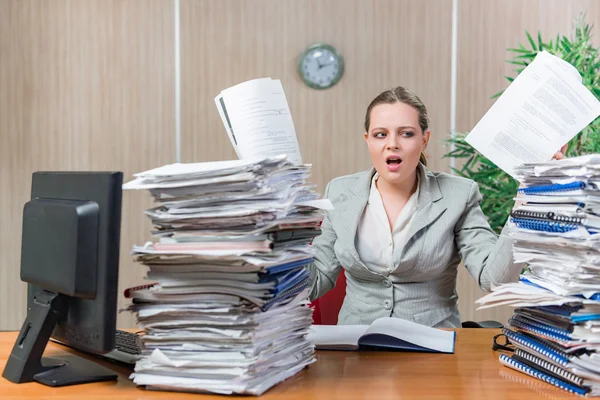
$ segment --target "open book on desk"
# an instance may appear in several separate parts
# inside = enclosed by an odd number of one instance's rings
[[[312,325],[307,338],[314,343],[317,349],[328,350],[339,350],[382,349],[427,352],[454,353],[455,331],[446,331],[433,328],[398,318],[384,317],[376,320],[370,325]]]

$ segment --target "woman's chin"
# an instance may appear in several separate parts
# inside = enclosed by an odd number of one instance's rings
[[[385,182],[393,183],[402,182],[405,178],[405,174],[402,168],[395,169],[391,170],[387,168],[387,164],[385,169],[381,169],[383,170],[378,171],[380,176],[381,177],[387,181]]]

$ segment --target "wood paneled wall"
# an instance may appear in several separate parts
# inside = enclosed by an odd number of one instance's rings
[[[371,166],[363,135],[365,110],[370,101],[383,90],[400,84],[416,92],[429,109],[433,140],[427,153],[434,168],[447,170],[447,163],[441,160],[441,141],[448,133],[450,117],[450,69],[451,1],[379,0],[375,1],[351,0],[255,0],[251,1],[235,0],[207,1],[181,0],[182,62],[182,161],[212,160],[234,156],[212,98],[223,89],[249,79],[268,76],[281,79],[292,114],[304,161],[313,164],[313,181],[322,190],[330,179],[340,175],[357,172]],[[345,58],[345,75],[336,87],[324,91],[313,90],[304,85],[296,72],[297,56],[309,45],[320,40],[336,47]]]
[[[169,0],[91,0],[79,1],[57,0],[1,0],[0,5],[0,214],[2,221],[0,228],[0,329],[20,329],[26,313],[26,288],[19,279],[22,206],[30,198],[31,173],[38,170],[122,170],[128,180],[134,172],[175,161],[173,4]],[[132,262],[129,254],[132,244],[148,240],[151,227],[142,211],[151,204],[147,194],[126,192],[123,197],[120,269],[120,289],[140,282],[144,271]],[[120,326],[132,326],[134,321],[130,313],[121,313],[118,322]],[[121,295],[120,308],[126,303]]]
[[[362,136],[365,107],[380,91],[400,84],[416,92],[428,107],[433,137],[427,153],[433,170],[449,171],[444,142],[450,132],[450,109],[452,0],[180,0],[182,119],[181,145],[183,162],[204,161],[235,158],[212,99],[222,89],[249,79],[269,76],[282,79],[305,161],[313,164],[313,180],[321,191],[331,178],[369,168],[370,161]],[[0,247],[0,329],[19,329],[25,314],[25,287],[19,279],[21,217],[23,203],[29,198],[31,172],[38,170],[122,170],[127,180],[135,172],[175,161],[175,33],[173,0],[0,0]],[[524,29],[547,36],[570,32],[573,19],[580,11],[587,11],[588,20],[599,25],[600,7],[595,0],[459,0],[457,130],[470,130],[493,102],[488,97],[507,86],[504,76],[511,72],[505,49],[525,40]],[[334,88],[320,92],[306,87],[296,73],[297,56],[309,44],[322,41],[334,45],[346,59],[346,74]],[[122,230],[120,288],[141,283],[143,272],[129,257],[130,245],[148,240],[150,225],[142,213],[151,204],[147,193],[124,192]],[[509,309],[475,312],[474,301],[482,295],[471,277],[461,269],[458,289],[462,319],[507,319]],[[130,314],[119,315],[119,327],[134,326]]]

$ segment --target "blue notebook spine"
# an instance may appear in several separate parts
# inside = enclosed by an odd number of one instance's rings
[[[562,366],[568,366],[570,363],[569,359],[544,345],[532,339],[518,333],[505,328],[503,332],[511,341],[519,344],[542,355],[555,362]]]
[[[510,357],[506,356],[505,354],[501,354],[499,358],[502,363],[508,366],[533,377],[546,382],[564,390],[583,396],[589,391],[578,387],[568,383],[562,381],[547,374],[541,372],[519,361],[515,360]]]
[[[579,311],[582,307],[579,305],[573,306],[566,304],[559,306],[543,306],[537,307],[537,309],[554,314],[565,316],[569,316],[573,313]]]
[[[541,185],[528,187],[519,189],[518,192],[522,194],[531,195],[538,195],[553,194],[562,192],[566,192],[580,190],[585,190],[587,186],[585,182],[581,181],[574,182],[565,184],[561,184]]]
[[[268,267],[264,271],[260,272],[265,275],[270,275],[279,273],[297,268],[301,266],[307,265],[313,262],[315,260],[312,258],[308,258],[300,260]]]
[[[284,301],[298,294],[303,290],[309,287],[311,283],[311,279],[306,279],[295,286],[288,289],[279,293],[269,300],[261,307],[261,311],[266,311],[276,304]]]
[[[588,315],[571,316],[571,320],[575,323],[588,321],[600,319],[600,314],[586,314]]]
[[[288,290],[289,288],[294,286],[309,278],[311,273],[306,269],[300,269],[300,270],[291,274],[284,280],[278,283],[274,289],[274,293],[275,295],[284,291]]]
[[[563,233],[571,231],[578,229],[580,225],[576,223],[568,223],[556,221],[540,220],[524,218],[517,218],[511,217],[511,222],[515,224],[518,228],[538,231],[553,232]]]

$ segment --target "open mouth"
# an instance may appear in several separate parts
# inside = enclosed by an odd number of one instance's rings
[[[397,156],[392,155],[387,157],[386,162],[389,165],[398,165],[402,163],[402,159],[401,158]]]

